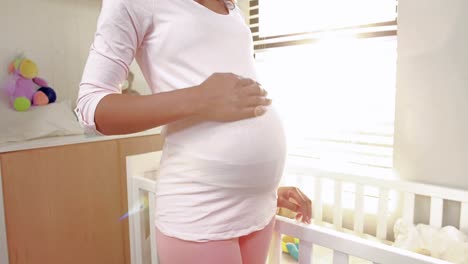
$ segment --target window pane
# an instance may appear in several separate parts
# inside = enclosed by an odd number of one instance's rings
[[[396,56],[396,37],[388,38],[333,40],[319,42],[315,44],[295,46],[273,49],[256,54],[260,81],[268,91],[284,122],[288,140],[288,162],[292,158],[304,161],[315,166],[341,172],[360,173],[371,168],[379,170],[392,168],[393,142],[393,129],[395,104]]]
[[[395,20],[396,16],[396,0],[325,0],[293,0],[283,1],[259,0],[259,29],[260,37],[272,36],[313,31],[335,28],[352,26],[391,21]]]

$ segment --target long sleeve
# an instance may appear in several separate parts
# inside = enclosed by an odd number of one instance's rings
[[[106,95],[121,93],[120,85],[126,78],[128,74],[130,65],[133,61],[138,50],[144,41],[147,34],[151,29],[153,25],[154,0],[103,0],[102,8],[99,18],[94,41],[91,47],[88,59],[85,67],[80,85],[75,113],[84,129],[86,134],[101,134],[96,129],[94,119],[96,108],[99,103]]]

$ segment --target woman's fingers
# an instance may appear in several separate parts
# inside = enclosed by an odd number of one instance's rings
[[[199,103],[200,107],[198,111],[200,116],[208,120],[223,122],[229,122],[263,115],[267,110],[266,106],[271,104],[271,100],[266,98],[266,92],[256,81],[230,73],[215,73],[206,79],[204,82],[197,86],[199,93]]]
[[[304,200],[305,207],[304,208],[304,215],[305,215],[308,222],[310,223],[310,221],[312,217],[312,202],[300,189],[296,188],[297,191]]]
[[[278,204],[283,204],[291,207],[291,211],[294,207],[295,208],[294,212],[298,213],[298,217],[302,217],[302,221],[307,222],[305,223],[310,223],[312,215],[312,203],[310,199],[296,187],[283,187],[279,189],[281,192],[278,198]],[[297,205],[296,207],[292,206],[291,203]],[[284,202],[283,200],[290,202],[288,203]]]
[[[295,200],[295,201],[299,206],[299,211],[303,216],[303,220],[308,223],[310,223],[311,217],[311,207],[312,205],[311,200],[296,187],[292,187],[289,191],[289,197]]]
[[[266,106],[270,105],[272,101],[271,99],[259,96],[250,96],[245,102],[247,106],[255,107],[258,106]]]
[[[238,85],[238,86],[242,87],[247,86],[256,85],[256,82],[254,80],[246,78],[239,78]]]
[[[263,115],[266,111],[267,109],[263,106],[258,106],[256,107],[249,107],[245,108],[241,111],[241,115],[242,119],[256,117]]]
[[[288,200],[281,197],[279,197],[278,202],[278,207],[280,207],[288,209],[294,212],[297,212],[300,206]]]
[[[250,84],[243,86],[243,91],[246,95],[255,96],[261,96],[265,97],[268,94],[266,90],[256,83],[252,83],[254,84]]]

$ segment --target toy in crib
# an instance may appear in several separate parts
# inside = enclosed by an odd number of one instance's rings
[[[422,224],[415,225],[407,223],[400,219],[399,218],[394,227],[395,239],[394,246],[416,252],[444,260],[459,264],[468,264],[468,236],[453,226],[446,226],[442,228],[438,228]]]
[[[8,71],[10,75],[7,81],[6,87],[6,91],[10,99],[11,106],[16,110],[21,112],[26,111],[33,105],[37,105],[37,106],[50,104],[56,101],[56,93],[48,84],[44,79],[38,77],[38,67],[34,62],[21,56],[16,58],[9,66]]]
[[[291,256],[292,256],[297,262],[299,258],[299,239],[287,235],[283,235],[282,238],[281,243],[282,251],[289,254]]]

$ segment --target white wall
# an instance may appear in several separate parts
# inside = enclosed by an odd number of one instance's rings
[[[249,21],[248,22],[249,8],[249,1],[251,0],[238,0],[237,3],[237,4],[244,13],[246,20],[247,24]]]
[[[8,64],[18,52],[22,52],[36,62],[39,66],[40,76],[45,78],[56,91],[60,99],[67,98],[75,102],[82,73],[94,35],[101,4],[100,0],[0,0],[0,83],[4,81]],[[146,85],[136,66],[131,67],[136,73],[134,88],[147,92]]]
[[[402,178],[435,184],[468,189],[468,27],[468,0],[399,0],[398,60],[394,164],[397,171]]]

